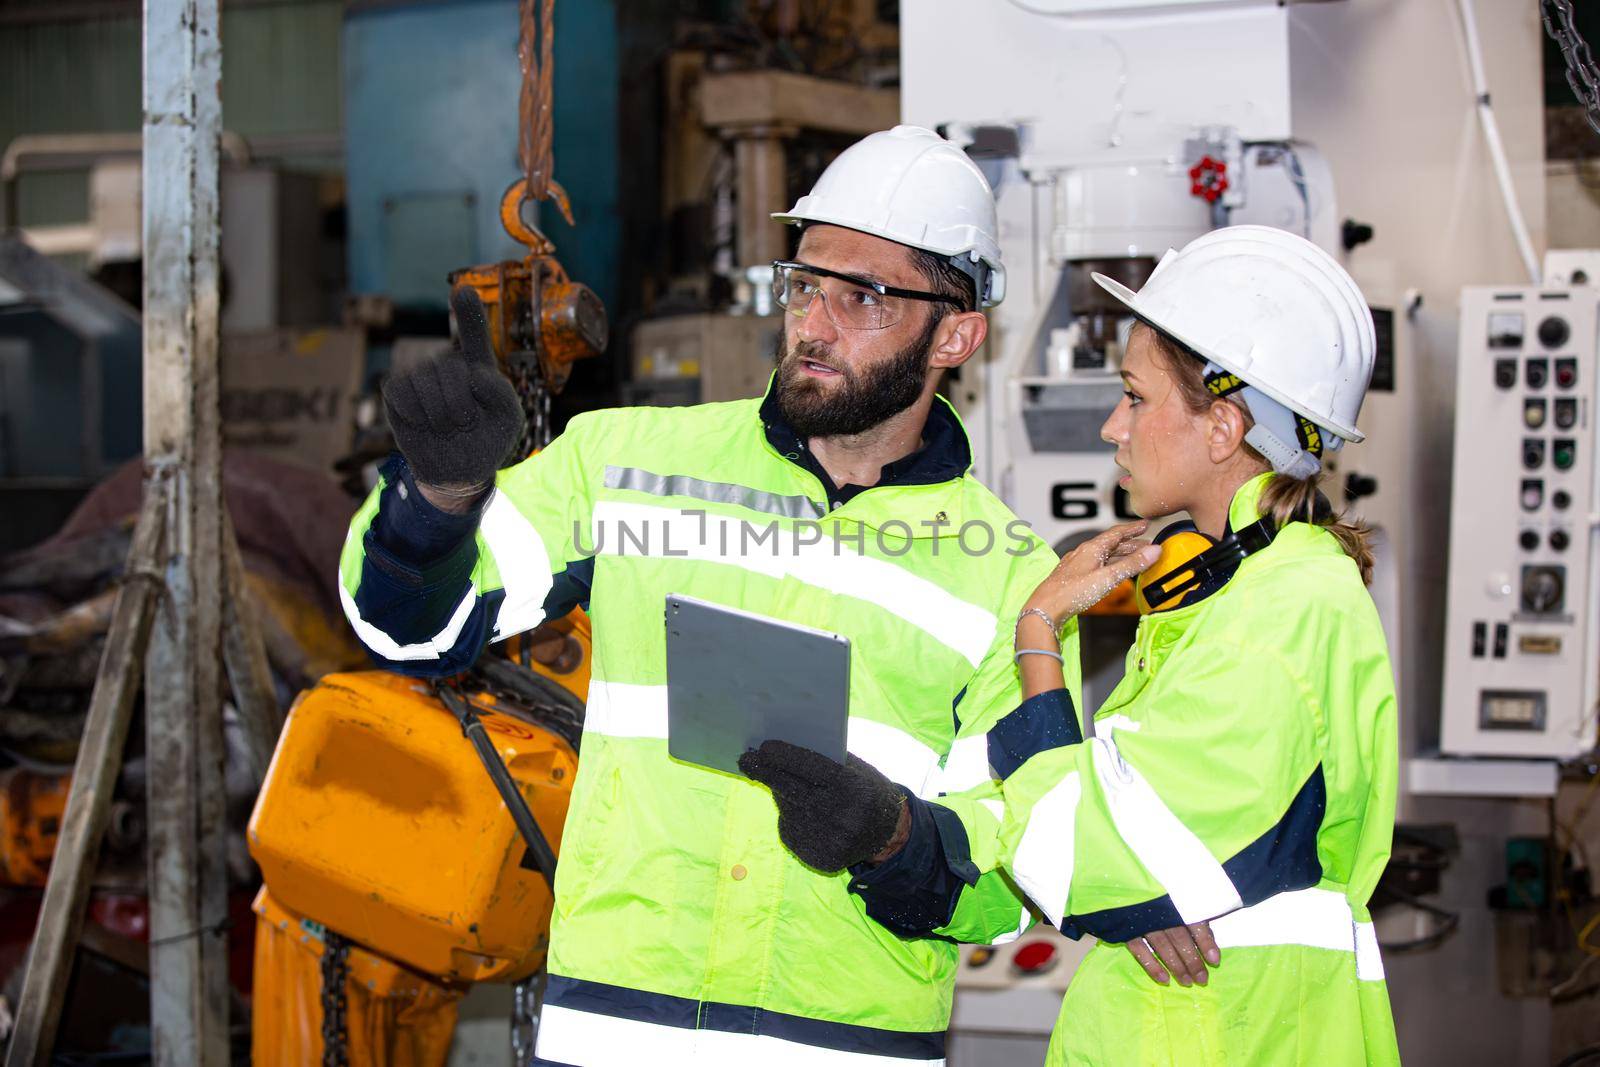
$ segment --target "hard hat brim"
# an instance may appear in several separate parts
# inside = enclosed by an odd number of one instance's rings
[[[1150,313],[1141,304],[1138,294],[1119,281],[1099,273],[1092,273],[1093,280],[1104,290],[1124,305],[1138,318],[1152,327],[1176,339],[1183,345],[1240,378],[1267,396],[1351,443],[1359,443],[1365,440],[1365,435],[1354,426],[1336,422],[1324,414],[1312,414],[1305,411],[1304,406],[1274,389],[1260,383],[1233,360],[1206,345],[1197,342]]]

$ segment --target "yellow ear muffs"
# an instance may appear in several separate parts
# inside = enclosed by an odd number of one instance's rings
[[[1193,591],[1190,587],[1154,606],[1150,605],[1146,596],[1146,589],[1158,580],[1169,586],[1185,586],[1194,579],[1194,570],[1186,567],[1214,546],[1215,542],[1208,536],[1191,528],[1185,528],[1158,539],[1162,552],[1157,561],[1137,577],[1135,584],[1135,604],[1141,614],[1173,609],[1182,605]]]

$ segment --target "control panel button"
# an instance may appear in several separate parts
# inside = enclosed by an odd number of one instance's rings
[[[1571,506],[1571,496],[1566,490],[1558,490],[1552,494],[1551,501],[1553,507],[1557,510],[1565,511]]]
[[[1565,568],[1558,565],[1531,565],[1523,567],[1521,587],[1521,604],[1523,611],[1532,614],[1544,615],[1560,613],[1564,603]],[[1496,643],[1497,651],[1501,642],[1497,625]]]
[[[1022,945],[1014,953],[1012,959],[1012,968],[1018,975],[1034,975],[1043,973],[1051,969],[1059,962],[1056,946],[1049,941],[1037,940]]]
[[[1563,389],[1571,389],[1576,385],[1578,376],[1577,360],[1573,358],[1563,358],[1555,360],[1555,378],[1557,387]]]
[[[1508,642],[1508,625],[1503,622],[1496,622],[1494,630],[1493,657],[1499,659],[1505,658]]]
[[[1523,529],[1519,536],[1519,543],[1522,548],[1527,551],[1532,551],[1538,548],[1540,543],[1540,535],[1536,530],[1528,529]]]
[[[1522,460],[1525,468],[1531,470],[1537,469],[1543,465],[1545,454],[1545,442],[1541,439],[1524,439],[1522,447]]]
[[[1558,397],[1554,402],[1554,421],[1557,428],[1565,430],[1571,429],[1576,425],[1578,412],[1578,403],[1576,398],[1570,397]]]
[[[1525,511],[1536,511],[1542,506],[1544,495],[1544,483],[1536,478],[1522,481],[1520,498],[1521,506]]]
[[[1546,420],[1547,407],[1544,398],[1527,398],[1524,402],[1524,421],[1526,426],[1531,429],[1538,429],[1542,428]]]
[[[1552,459],[1555,467],[1560,470],[1568,470],[1574,465],[1577,453],[1576,440],[1567,438],[1558,438],[1553,442]]]
[[[1481,659],[1485,654],[1487,642],[1487,624],[1482,621],[1474,621],[1472,635],[1472,657]]]
[[[1527,361],[1525,365],[1525,379],[1527,387],[1531,389],[1542,389],[1547,383],[1549,376],[1549,360],[1542,358],[1534,358]]]
[[[1569,340],[1571,333],[1570,328],[1566,320],[1558,316],[1550,316],[1541,321],[1537,329],[1537,334],[1540,341],[1546,348],[1555,349],[1562,347]]]
[[[1570,545],[1570,536],[1567,531],[1560,529],[1556,529],[1551,532],[1549,536],[1549,544],[1552,550],[1559,552],[1563,551]]]
[[[1516,359],[1496,359],[1494,366],[1494,379],[1496,387],[1502,390],[1508,390],[1514,387],[1517,381],[1518,368]]]

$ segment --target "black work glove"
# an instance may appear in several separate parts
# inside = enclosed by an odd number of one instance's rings
[[[487,487],[518,443],[524,428],[523,406],[510,382],[500,371],[494,355],[483,305],[474,290],[464,286],[450,296],[456,324],[456,350],[432,358],[399,375],[390,377],[382,390],[387,416],[397,444],[418,481],[434,487]]]
[[[844,766],[812,750],[770,739],[740,756],[739,767],[746,776],[770,787],[778,810],[778,829],[781,840],[797,858],[816,870],[832,873],[869,860],[884,851],[896,834],[904,805],[903,792],[869,764],[852,754]]]

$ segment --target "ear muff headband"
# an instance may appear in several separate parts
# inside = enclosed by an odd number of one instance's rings
[[[1270,544],[1276,532],[1269,519],[1263,519],[1232,533],[1199,554],[1172,566],[1158,577],[1147,581],[1141,579],[1137,587],[1140,606],[1145,612],[1156,612],[1178,606],[1185,595],[1200,586],[1209,578],[1222,573],[1231,574],[1245,558]]]

